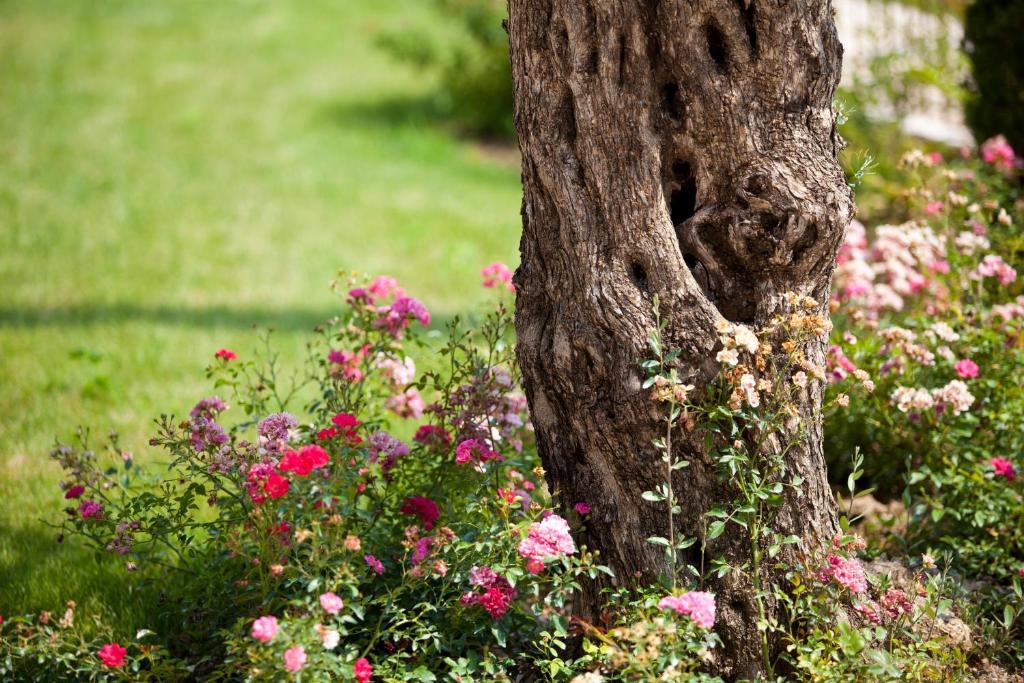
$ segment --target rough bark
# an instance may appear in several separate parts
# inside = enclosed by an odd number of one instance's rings
[[[665,510],[640,499],[662,479],[659,455],[650,442],[660,431],[659,408],[641,388],[645,340],[653,326],[652,299],[657,293],[666,319],[665,347],[682,349],[679,372],[700,388],[715,374],[716,322],[723,318],[757,327],[778,311],[783,293],[792,291],[816,298],[825,312],[836,251],[852,213],[851,196],[836,158],[840,147],[832,105],[842,55],[828,0],[509,0],[508,23],[524,190],[521,265],[516,275],[518,351],[541,454],[552,490],[566,509],[583,500],[595,507],[580,538],[615,571],[618,582],[654,579],[664,567],[664,552],[644,541],[650,535],[665,535]],[[800,408],[812,435],[788,456],[788,469],[804,478],[802,496],[788,499],[777,525],[783,533],[800,535],[806,549],[830,539],[837,529],[834,500],[827,484],[819,424],[821,395],[819,387],[804,394]],[[721,668],[727,675],[748,675],[758,669],[758,640],[749,581],[733,574],[717,585],[720,631],[726,641]],[[681,441],[678,455],[691,461],[673,483],[683,505],[682,533],[699,537],[704,513],[731,494],[698,443]],[[730,532],[710,545],[711,553],[742,554],[744,543]],[[600,608],[595,584],[576,610],[594,621]],[[820,363],[825,349],[815,348],[810,355]]]

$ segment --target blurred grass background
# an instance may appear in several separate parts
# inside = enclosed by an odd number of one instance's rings
[[[69,438],[79,423],[121,432],[123,444],[146,463],[152,418],[163,412],[183,413],[209,390],[202,371],[222,345],[244,353],[257,342],[252,325],[272,326],[284,356],[298,356],[308,330],[338,306],[327,286],[339,268],[393,274],[440,318],[471,308],[485,296],[478,286],[480,267],[493,260],[516,262],[520,193],[515,155],[497,154],[455,137],[431,118],[432,81],[374,47],[374,33],[395,19],[444,32],[430,8],[398,0],[280,3],[231,0],[154,3],[123,0],[22,2],[6,0],[0,11],[0,351],[0,615],[59,609],[68,598],[90,611],[113,605],[115,623],[138,626],[142,608],[127,594],[120,560],[99,557],[75,542],[58,544],[46,521],[60,518],[59,469],[46,457],[55,437]]]

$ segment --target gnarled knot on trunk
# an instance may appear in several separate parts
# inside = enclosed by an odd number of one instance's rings
[[[675,227],[684,261],[704,294],[729,321],[749,323],[767,317],[756,302],[769,298],[767,294],[787,289],[802,290],[802,283],[820,274],[841,234],[845,219],[843,212],[834,210],[802,180],[803,173],[779,162],[762,163],[731,173],[732,181],[709,188],[708,199]]]

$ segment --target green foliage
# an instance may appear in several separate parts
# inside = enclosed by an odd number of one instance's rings
[[[975,0],[966,8],[964,48],[972,66],[973,79],[970,85],[966,109],[967,120],[979,141],[1000,134],[1005,135],[1013,149],[1024,150],[1024,53],[1021,49],[1021,37],[1024,32],[1024,0]]]
[[[833,396],[826,425],[826,446],[833,483],[839,484],[849,471],[843,459],[860,449],[864,479],[882,501],[895,500],[903,512],[897,519],[881,519],[889,551],[914,554],[951,553],[953,570],[980,582],[972,600],[984,608],[981,620],[1000,624],[1007,637],[1019,632],[1020,597],[1007,588],[1024,564],[1024,545],[1020,454],[1024,446],[1024,395],[1018,377],[1024,357],[1021,298],[1020,259],[1024,245],[1018,189],[1006,164],[958,160],[949,162],[917,152],[906,155],[901,163],[906,210],[916,221],[899,226],[853,227],[842,250],[837,275],[836,328],[829,360]],[[1002,651],[1009,657],[1021,657],[1017,647]]]
[[[391,54],[425,72],[436,73],[440,85],[434,97],[434,105],[439,113],[470,133],[510,138],[516,133],[512,123],[512,76],[509,60],[508,38],[502,24],[506,14],[506,3],[502,0],[428,0],[452,30],[443,33],[409,25],[389,30],[378,37],[378,43]]]
[[[429,314],[385,277],[368,286],[349,283],[345,313],[319,327],[303,369],[287,374],[268,342],[258,354],[237,358],[226,352],[207,373],[245,414],[228,435],[217,423],[230,408],[216,396],[198,402],[185,422],[162,416],[152,443],[169,455],[165,475],[138,470],[115,436],[104,451],[94,451],[84,430],[75,445],[59,445],[52,454],[63,470],[67,504],[63,533],[84,539],[99,551],[123,557],[131,581],[160,580],[165,606],[154,649],[104,629],[102,639],[129,644],[127,665],[108,667],[113,673],[172,681],[169,670],[200,670],[208,677],[280,680],[287,650],[305,647],[304,680],[351,679],[356,659],[369,657],[380,680],[435,680],[453,670],[467,676],[512,675],[537,660],[547,669],[564,653],[569,630],[565,607],[584,579],[605,571],[585,549],[576,550],[566,532],[561,549],[525,564],[520,540],[532,532],[549,501],[538,482],[537,456],[526,428],[510,339],[511,318],[503,304],[471,330],[453,322],[436,371],[425,372],[415,381],[404,348],[422,341],[410,326],[429,323]],[[10,674],[27,677],[35,665],[74,666],[69,675],[87,679],[105,671],[97,656],[99,640],[81,632],[69,620],[42,635],[28,620],[17,620],[4,631],[0,653]],[[408,447],[386,431],[401,428],[397,418],[424,417],[420,390],[432,400],[429,422]],[[249,632],[260,615],[280,619],[280,632],[262,643]],[[328,611],[323,594],[339,596],[345,605]],[[282,411],[301,408],[302,422]]]
[[[813,572],[790,571],[788,575],[790,586],[777,594],[785,606],[789,621],[789,631],[782,659],[795,671],[798,678],[819,683],[843,683],[847,681],[883,682],[896,680],[915,681],[964,681],[971,671],[969,650],[962,645],[946,642],[935,636],[935,622],[952,618],[950,594],[956,590],[956,583],[941,573],[917,575],[920,583],[912,610],[887,609],[872,600],[853,598],[861,619],[836,619],[836,606],[850,600],[843,589],[834,584],[816,581]],[[885,596],[905,596],[901,589],[894,588],[889,575],[876,576],[871,590],[882,597],[879,602],[885,603]]]
[[[509,138],[514,137],[512,88],[507,36],[502,23],[506,15],[506,2],[502,0],[429,0],[434,8],[451,26],[445,37],[409,24],[380,34],[378,43],[395,57],[424,71],[437,73],[440,84],[434,103],[440,112],[471,133]]]

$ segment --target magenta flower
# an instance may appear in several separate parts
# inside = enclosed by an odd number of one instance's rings
[[[469,577],[470,584],[483,589],[483,593],[471,592],[465,593],[459,600],[460,604],[464,606],[480,605],[496,620],[502,617],[507,611],[517,594],[516,590],[506,578],[499,575],[488,567],[474,567],[470,570]]]
[[[509,608],[511,601],[510,595],[497,587],[491,587],[478,598],[478,603],[496,620],[501,618]]]
[[[364,560],[369,567],[379,575],[384,574],[385,569],[382,563],[374,556],[370,554],[364,555]]]
[[[88,519],[93,518],[98,519],[102,518],[103,508],[102,504],[89,499],[81,500],[77,510],[83,519]]]
[[[426,307],[419,300],[402,295],[397,297],[390,306],[382,306],[377,309],[378,317],[373,323],[374,327],[383,329],[394,338],[401,338],[403,331],[415,320],[425,327],[430,324],[431,316]]]
[[[419,538],[416,544],[412,556],[412,564],[418,564],[428,557],[430,552],[430,548],[433,538],[428,536]]]
[[[574,506],[577,513],[581,515],[586,515],[590,514],[592,510],[590,506],[585,502],[579,502]]]
[[[194,419],[201,417],[212,420],[220,413],[225,411],[228,407],[226,403],[217,396],[211,396],[202,399],[196,403],[190,411],[190,417]]]
[[[698,626],[708,629],[713,628],[716,618],[715,614],[716,608],[714,595],[708,592],[692,591],[679,596],[666,596],[659,601],[658,605],[659,609],[672,609],[680,614],[689,616]]]
[[[431,530],[439,517],[439,509],[437,504],[431,498],[420,496],[406,498],[400,508],[400,512],[405,515],[418,517],[423,524],[426,530]]]
[[[497,460],[501,462],[502,458],[500,454],[491,450],[481,441],[477,439],[467,439],[460,442],[456,447],[455,462],[458,464],[473,464],[478,471],[483,471],[484,463],[490,460]]]
[[[98,652],[98,656],[105,666],[109,668],[119,668],[125,664],[126,649],[115,642],[106,644],[101,647]]]
[[[1011,482],[1015,479],[1015,468],[1011,461],[999,457],[995,457],[990,460],[990,465],[995,469],[995,475],[1004,477]]]
[[[960,377],[967,379],[972,379],[978,377],[979,373],[979,367],[973,360],[967,359],[961,359],[954,365],[954,369]]]
[[[83,494],[85,490],[84,486],[80,485],[74,485],[67,490],[65,494],[64,498],[69,500],[79,498]]]
[[[983,160],[987,163],[1004,170],[1010,170],[1015,164],[1015,153],[1003,135],[999,135],[985,141],[980,148],[980,153]]]
[[[354,664],[353,669],[354,676],[359,683],[367,683],[372,678],[372,666],[366,658],[358,658]]]
[[[266,643],[275,637],[279,630],[278,621],[275,616],[262,616],[254,621],[251,630],[251,636],[255,639],[260,641]]]

